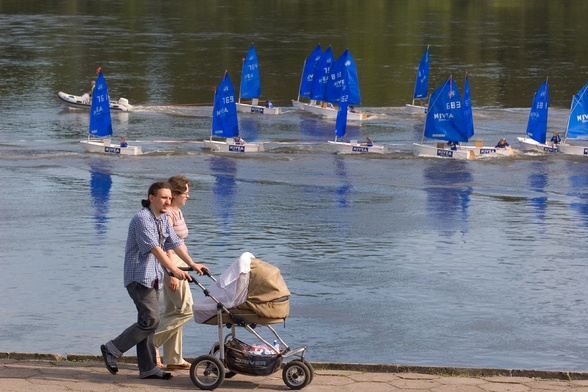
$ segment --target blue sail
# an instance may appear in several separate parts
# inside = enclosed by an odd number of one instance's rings
[[[547,77],[535,94],[528,121],[526,135],[538,142],[543,144],[546,142],[546,138],[548,115],[549,98],[548,87],[548,80]]]
[[[214,104],[212,116],[212,135],[215,136],[228,138],[237,136],[239,133],[238,121],[234,89],[227,71],[215,93]]]
[[[429,108],[427,112],[425,124],[424,136],[428,138],[460,142],[467,142],[468,138],[466,132],[466,121],[462,103],[460,93],[451,75],[448,80],[442,85],[431,95],[430,100]]]
[[[420,61],[418,71],[416,77],[415,87],[413,97],[413,99],[425,99],[428,95],[429,66],[429,47],[428,45]]]
[[[569,116],[566,134],[566,139],[575,139],[588,140],[588,84],[586,84],[579,92],[575,94],[573,98]]]
[[[328,47],[322,55],[315,69],[312,88],[311,93],[311,99],[323,101],[325,97],[326,88],[330,73],[330,69],[334,61],[334,58],[331,47]]]
[[[302,75],[299,93],[299,97],[310,98],[311,94],[315,69],[323,53],[320,43],[313,51],[308,57],[305,62]]]
[[[355,62],[348,49],[347,49],[336,61],[331,68],[326,90],[324,100],[328,102],[335,103],[339,102],[343,89],[346,88],[347,104],[361,104],[359,85],[356,66]]]
[[[469,140],[474,134],[474,129],[473,114],[471,102],[469,80],[467,74],[464,85],[464,95],[463,99],[464,109],[464,115],[466,123],[466,135]]]
[[[347,76],[344,76],[343,81],[343,85],[340,92],[339,105],[336,120],[336,137],[342,137],[346,134],[346,129],[348,113],[349,98],[348,91],[349,93]],[[344,73],[347,75],[347,72]]]
[[[240,90],[240,98],[250,99],[251,98],[257,98],[261,96],[261,89],[259,67],[257,55],[253,44],[252,44],[243,63]]]
[[[89,134],[98,137],[103,137],[112,135],[112,125],[109,101],[108,90],[102,71],[99,71],[98,77],[92,94],[92,98],[90,114]]]

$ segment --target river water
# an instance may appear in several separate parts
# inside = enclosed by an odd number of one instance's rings
[[[503,135],[516,148],[516,136],[523,135],[533,94],[547,75],[551,82],[550,130],[565,128],[570,97],[586,83],[586,56],[578,36],[585,36],[586,25],[580,17],[588,2],[477,2],[465,5],[459,1],[342,1],[338,2],[278,1],[253,8],[249,2],[204,1],[189,3],[114,1],[100,2],[0,2],[0,114],[0,177],[4,186],[0,265],[4,278],[0,307],[0,350],[99,354],[99,346],[134,321],[135,311],[122,284],[122,265],[127,226],[152,182],[181,172],[193,180],[191,199],[184,209],[191,233],[186,242],[193,255],[219,274],[245,250],[279,267],[292,293],[290,317],[278,333],[292,346],[307,345],[310,361],[361,362],[585,371],[588,331],[587,293],[588,175],[586,159],[532,154],[464,162],[412,157],[412,143],[421,139],[424,118],[406,112],[418,61],[427,44],[431,45],[432,84],[443,82],[451,71],[462,84],[464,71],[469,72],[477,138],[493,144]],[[324,147],[334,136],[334,122],[293,110],[302,62],[318,42],[332,45],[336,54],[348,47],[357,61],[367,122],[349,126],[347,137],[358,140],[368,135],[391,148],[390,154],[374,156],[335,155]],[[262,70],[262,88],[285,113],[279,116],[240,115],[240,126],[244,139],[270,142],[265,153],[228,157],[207,152],[201,143],[210,133],[212,89],[227,68],[236,82],[240,75],[240,60],[254,41]],[[87,136],[88,112],[65,109],[54,95],[60,90],[79,94],[87,88],[97,66],[102,66],[112,96],[126,96],[136,109],[130,113],[113,113],[114,132],[143,147],[145,155],[137,157],[105,157],[84,153],[79,142]],[[216,339],[216,328],[192,323],[183,328],[185,356],[203,355]]]

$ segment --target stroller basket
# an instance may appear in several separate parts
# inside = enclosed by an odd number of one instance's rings
[[[225,350],[226,361],[229,368],[240,373],[259,376],[271,375],[279,369],[282,363],[282,356],[279,354],[254,354],[255,348],[235,338],[233,338],[226,343]]]

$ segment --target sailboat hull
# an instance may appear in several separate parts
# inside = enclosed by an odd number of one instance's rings
[[[122,147],[118,144],[112,144],[109,138],[103,139],[93,139],[85,140],[81,141],[82,146],[86,152],[97,153],[111,155],[142,155],[142,150],[140,146],[134,146]]]
[[[282,113],[281,109],[278,107],[269,108],[264,106],[254,105],[250,104],[238,103],[236,105],[238,112],[248,113],[252,113],[268,115],[277,115]]]
[[[427,107],[423,106],[409,104],[405,104],[405,108],[411,113],[420,114],[426,114],[427,110]]]
[[[238,144],[232,143],[225,141],[205,140],[204,143],[205,148],[209,149],[214,152],[229,153],[244,153],[259,152],[264,151],[263,143],[254,143]]]
[[[480,140],[480,144],[475,146],[465,145],[461,145],[462,149],[473,151],[476,158],[494,158],[501,157],[510,156],[514,155],[514,151],[510,146],[505,148],[486,147],[482,145]]]
[[[558,147],[560,152],[564,154],[582,156],[588,156],[588,147],[586,146],[572,145],[565,143],[560,143]]]
[[[315,103],[301,103],[302,110],[319,115],[327,118],[334,119],[337,117],[337,109],[335,108],[324,107]],[[363,121],[367,119],[366,113],[358,112],[348,112],[347,117],[347,122],[352,121]]]
[[[560,152],[556,146],[555,148],[551,146],[546,144],[540,143],[533,139],[524,137],[518,137],[518,139],[521,149],[525,151],[532,151],[544,153],[555,153]]]
[[[465,149],[451,150],[450,148],[446,148],[444,143],[442,147],[440,142],[437,146],[414,143],[413,148],[414,155],[418,156],[427,157],[433,157],[451,159],[461,159],[459,160],[475,159],[475,154],[473,150],[469,149]]]
[[[386,154],[387,150],[386,146],[380,145],[369,146],[362,145],[356,141],[352,141],[348,143],[342,142],[328,141],[329,147],[334,151],[338,153],[356,154],[369,153]]]

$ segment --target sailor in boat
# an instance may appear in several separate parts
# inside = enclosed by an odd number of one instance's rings
[[[554,131],[553,134],[552,139],[551,137],[552,148],[557,148],[557,146],[560,142],[561,144],[561,138],[558,133],[558,131]]]
[[[452,150],[457,150],[460,146],[459,142],[453,141],[448,141],[448,145],[451,149]]]
[[[362,146],[373,147],[373,142],[371,138],[370,137],[366,137],[365,142],[361,144]]]
[[[269,98],[267,99],[266,100],[266,108],[273,108],[274,106],[272,102],[271,102]]]
[[[120,140],[120,147],[124,148],[128,147],[128,144],[125,137],[121,137]]]
[[[501,138],[495,147],[496,148],[504,148],[509,147],[509,144],[507,143],[505,138]]]
[[[234,143],[238,145],[244,145],[246,143],[244,139],[243,139],[239,136],[235,136],[233,139]]]

